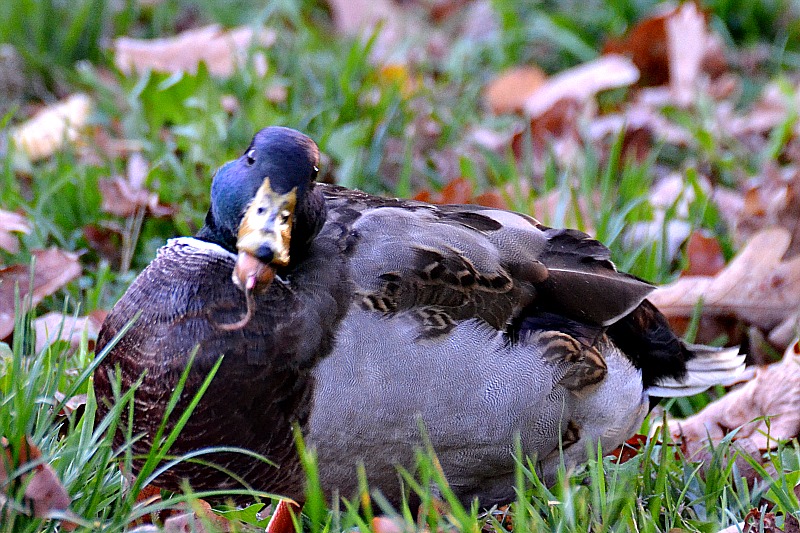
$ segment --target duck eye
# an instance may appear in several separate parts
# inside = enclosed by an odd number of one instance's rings
[[[319,171],[318,167],[316,166],[313,167],[312,178],[317,178]]]
[[[248,166],[252,166],[255,162],[255,150],[251,149],[246,154],[246,161]]]
[[[288,210],[282,210],[280,214],[280,220],[282,224],[286,224],[291,216],[291,212]]]

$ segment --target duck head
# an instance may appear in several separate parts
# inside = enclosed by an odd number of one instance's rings
[[[315,143],[302,133],[283,127],[269,127],[258,132],[242,156],[220,168],[214,178],[211,189],[211,207],[206,218],[206,225],[197,236],[215,242],[238,255],[233,277],[234,282],[244,290],[263,290],[270,284],[277,269],[288,268],[294,261],[299,260],[324,221],[324,202],[314,190],[314,181],[318,173],[319,151]]]

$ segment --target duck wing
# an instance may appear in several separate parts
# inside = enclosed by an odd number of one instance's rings
[[[420,324],[419,336],[424,338],[447,334],[458,321],[478,318],[497,330],[505,330],[523,310],[531,306],[592,324],[607,326],[634,310],[653,289],[652,285],[616,270],[607,248],[584,233],[573,230],[556,230],[542,225],[531,217],[506,211],[475,206],[439,206],[403,200],[378,198],[336,186],[323,186],[330,222],[340,225],[349,240],[347,251],[357,298],[363,308],[387,314],[401,312],[416,313]]]

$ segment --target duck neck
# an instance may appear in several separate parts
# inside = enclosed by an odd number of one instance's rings
[[[195,237],[201,240],[217,244],[233,254],[237,254],[236,245],[237,238],[235,234],[231,231],[217,224],[210,208],[206,216],[204,226],[196,233]]]
[[[311,243],[323,227],[327,216],[327,208],[321,190],[312,182],[295,211],[295,216],[290,243],[290,260],[289,269],[296,265],[306,257],[309,251]]]

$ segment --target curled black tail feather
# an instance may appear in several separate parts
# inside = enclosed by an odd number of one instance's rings
[[[686,364],[695,355],[671,329],[665,316],[648,300],[644,300],[636,309],[615,323],[609,326],[606,332],[611,339],[642,373],[645,387],[653,386],[664,378],[681,379],[686,375],[687,369]]]

